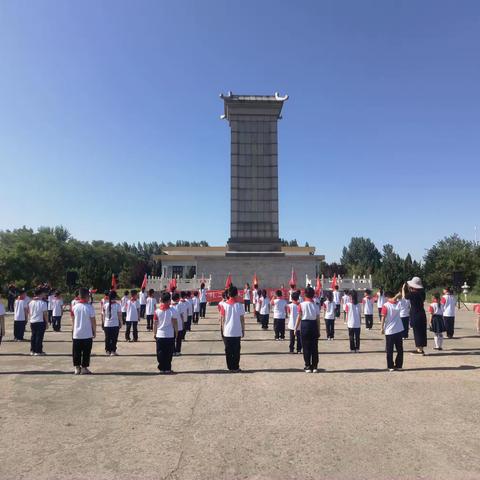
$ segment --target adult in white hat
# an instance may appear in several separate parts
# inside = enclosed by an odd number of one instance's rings
[[[421,279],[418,277],[414,277],[403,285],[402,292],[404,298],[410,300],[411,309],[410,310],[410,324],[413,330],[416,349],[413,353],[417,354],[424,355],[424,349],[427,345],[427,317],[424,307],[425,297],[425,291]]]

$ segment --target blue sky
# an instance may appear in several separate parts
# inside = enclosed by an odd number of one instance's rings
[[[402,254],[410,252],[418,259],[436,240],[455,232],[470,239],[479,220],[480,84],[480,1],[260,1],[202,1],[90,0],[79,2],[58,1],[4,0],[0,2],[0,200],[2,207],[0,228],[64,224],[77,238],[135,242],[157,240],[204,239],[213,244],[224,244],[229,235],[229,127],[220,117],[224,110],[218,95],[223,92],[268,94],[277,91],[290,94],[279,126],[280,236],[314,244],[331,261],[337,260],[351,236],[370,236],[379,247],[390,242]]]

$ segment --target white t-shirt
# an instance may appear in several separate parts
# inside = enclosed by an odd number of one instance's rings
[[[333,293],[333,300],[336,305],[339,305],[341,303],[340,300],[340,292],[336,290],[334,290]]]
[[[48,301],[48,310],[53,310],[53,305],[52,300],[55,298],[54,295],[49,295],[47,299]]]
[[[401,308],[398,302],[387,301],[382,308],[382,316],[385,316],[384,329],[385,335],[392,335],[404,331],[403,323],[401,320],[400,312]]]
[[[25,309],[29,307],[28,306],[27,302],[26,304],[25,299],[16,298],[14,305],[14,321],[26,321],[25,313]]]
[[[126,322],[138,322],[139,318],[139,304],[138,300],[133,301],[132,299],[131,299],[127,301],[126,308]]]
[[[325,300],[324,304],[323,305],[325,311],[324,318],[327,320],[334,320],[335,318],[335,305],[336,305],[334,301],[330,302],[329,300]]]
[[[5,314],[5,310],[4,305],[2,301],[0,301],[0,316],[4,316]]]
[[[245,315],[244,305],[241,303],[239,303],[232,299],[230,299],[223,303],[220,309],[221,316],[224,318],[223,331],[223,337],[242,337],[242,330],[241,317]]]
[[[176,318],[177,312],[177,308],[165,308],[163,303],[159,308],[155,309],[154,318],[158,323],[157,325],[156,338],[174,338],[175,333],[174,330],[172,320]]]
[[[183,325],[184,323],[181,314],[184,308],[180,306],[180,303],[172,303],[170,308],[172,309],[174,314],[173,313],[174,318],[177,318],[178,330],[179,331],[183,331]]]
[[[386,303],[386,299],[384,295],[377,294],[377,306],[378,308],[382,308],[385,303]]]
[[[341,299],[342,300],[343,310],[343,311],[347,311],[345,310],[347,303],[349,303],[350,299],[349,295],[345,294],[344,294]]]
[[[129,297],[125,295],[121,298],[121,311],[122,313],[126,313],[126,306],[129,299]]]
[[[410,316],[410,300],[403,298],[402,298],[398,301],[398,305],[400,306],[400,314],[401,318],[405,318]]]
[[[51,299],[52,312],[52,316],[59,317],[63,316],[62,315],[63,299],[59,297],[54,296],[52,300]]]
[[[454,295],[447,294],[442,297],[441,302],[443,306],[444,312],[443,310],[443,315],[447,317],[455,317],[456,301],[456,299]]]
[[[258,294],[257,290],[253,290],[252,293],[252,300],[254,304],[256,304],[258,300]]]
[[[194,313],[198,313],[200,310],[200,302],[198,296],[194,296],[192,300],[193,304],[193,309]]]
[[[306,300],[299,304],[299,308],[302,315],[302,320],[316,320],[319,314],[319,310],[318,305],[314,302],[307,299],[308,300]]]
[[[186,300],[187,308],[187,316],[191,317],[193,314],[193,302],[192,300],[187,298]]]
[[[108,312],[110,303],[108,302],[105,303],[103,308],[104,318],[104,327],[119,327],[120,323],[118,319],[118,314],[121,313],[121,305],[115,301],[112,304],[111,308],[110,317]]]
[[[207,301],[207,290],[205,289],[200,289],[199,298],[200,299],[200,303],[206,303]]]
[[[94,308],[91,304],[87,302],[79,301],[73,308],[74,321],[73,324],[73,339],[84,339],[93,338],[93,332],[91,318],[95,316],[95,312]]]
[[[429,313],[433,314],[434,315],[438,315],[442,316],[444,314],[443,311],[443,306],[437,302],[434,302],[430,304],[429,309]]]
[[[261,297],[259,300],[260,303],[259,310],[260,315],[265,315],[269,314],[270,310],[270,306],[269,301],[267,297]]]
[[[363,307],[363,311],[364,315],[373,315],[373,299],[370,297],[364,297],[362,300]]]
[[[43,312],[46,312],[48,310],[46,301],[45,303],[41,298],[34,297],[32,301],[29,304],[29,315],[30,323],[39,323],[44,321]]]
[[[244,295],[243,296],[244,300],[250,301],[251,296],[250,295],[250,291],[249,289],[245,289],[244,291]]]
[[[154,315],[156,308],[156,301],[155,297],[150,297],[149,295],[146,300],[146,315]]]
[[[347,328],[361,328],[361,305],[357,304],[355,305],[350,302],[346,304],[347,320]]]
[[[288,304],[286,300],[282,298],[275,298],[273,301],[273,313],[274,319],[285,319],[286,317],[286,308]]]
[[[139,301],[140,305],[146,305],[147,301],[147,296],[146,292],[144,292],[140,291],[139,296]]]
[[[293,302],[288,305],[287,310],[288,308],[288,329],[293,330],[295,330],[295,327],[298,316],[299,311],[298,307],[298,303]]]

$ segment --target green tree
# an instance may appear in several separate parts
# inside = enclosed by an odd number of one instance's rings
[[[343,248],[342,255],[340,262],[347,270],[349,275],[367,275],[372,274],[380,267],[381,255],[373,242],[369,238],[359,237],[353,237],[348,246]]]
[[[383,286],[385,290],[396,292],[400,291],[402,285],[405,281],[405,262],[394,250],[393,246],[387,243],[383,248],[381,266],[377,271],[374,278],[376,285]]]

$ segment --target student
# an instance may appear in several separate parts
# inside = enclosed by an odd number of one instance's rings
[[[17,296],[17,289],[15,285],[11,283],[8,287],[7,298],[7,311],[10,312],[14,312],[14,303],[15,299]]]
[[[335,311],[336,305],[333,299],[333,293],[330,291],[326,291],[326,299],[323,304],[324,312],[324,316],[326,331],[327,340],[330,341],[334,340],[335,330]]]
[[[245,312],[246,312],[250,313],[251,295],[250,289],[250,285],[247,283],[245,286],[243,295]]]
[[[340,310],[341,302],[339,289],[338,285],[336,285],[334,286],[333,295],[333,300],[335,304],[335,317],[338,318],[340,317]]]
[[[46,354],[43,350],[43,340],[46,329],[48,329],[48,308],[47,303],[45,303],[42,297],[44,292],[43,287],[37,287],[34,292],[34,296],[29,305],[28,317],[29,317],[31,332],[31,355],[37,356]]]
[[[346,323],[347,312],[346,311],[346,305],[349,303],[350,299],[349,293],[348,290],[345,290],[344,293],[341,298],[341,304],[343,312],[343,322]]]
[[[383,306],[384,305],[386,301],[383,287],[380,287],[377,293],[375,301],[377,302],[377,306],[379,315],[379,318],[381,318],[381,314]]]
[[[269,318],[270,306],[267,294],[267,292],[264,288],[261,293],[259,309],[259,313],[261,321],[262,329],[264,330],[268,330],[269,322]]]
[[[385,296],[387,300],[382,307],[381,318],[381,332],[385,335],[386,349],[387,367],[389,371],[399,370],[403,368],[403,342],[404,326],[400,314],[401,306],[396,302],[395,295],[391,292],[386,292]],[[394,347],[397,353],[395,360],[393,358],[393,353]]]
[[[24,290],[21,290],[19,295],[14,304],[14,341],[24,341],[24,336],[28,315],[28,304],[26,300],[26,294]]]
[[[48,322],[51,326],[52,323],[53,311],[53,305],[54,291],[49,289],[47,297],[48,317]]]
[[[357,291],[353,290],[351,292],[351,298],[349,302],[346,307],[347,315],[347,325],[349,334],[350,346],[350,351],[356,353],[360,350],[360,342],[361,320],[361,307],[358,302],[358,295]]]
[[[295,284],[291,284],[290,287],[291,287],[288,292],[289,296],[289,302],[292,302],[293,297],[293,293],[295,293],[297,291],[296,286]]]
[[[54,294],[51,300],[52,312],[52,327],[55,332],[61,332],[61,320],[63,312],[63,306],[64,302],[58,289]]]
[[[432,296],[432,302],[429,307],[429,312],[431,315],[430,326],[430,330],[434,332],[434,336],[435,350],[443,350],[443,334],[446,330],[444,322],[443,313],[443,306],[441,303],[441,298],[438,292]]]
[[[400,299],[399,297],[398,303],[400,307],[400,316],[404,327],[403,338],[408,340],[409,336],[410,310],[410,300],[403,298],[400,293]]]
[[[148,292],[148,296],[146,299],[146,314],[147,328],[146,326],[147,331],[152,331],[153,329],[153,321],[154,315],[156,308],[156,300],[154,296],[154,289],[150,289]]]
[[[80,299],[79,295],[79,291],[77,290],[76,290],[73,298],[70,303],[70,313],[73,320],[73,307],[74,307],[77,302],[78,304],[79,299]]]
[[[131,294],[131,298],[127,301],[126,308],[126,324],[125,341],[131,342],[130,336],[130,332],[133,327],[133,342],[138,342],[138,324],[140,312],[140,308],[139,303],[137,297],[137,291],[132,289]]]
[[[302,353],[301,333],[296,327],[296,321],[298,317],[299,313],[298,306],[299,308],[299,293],[294,291],[291,295],[292,301],[287,307],[288,320],[288,327],[290,336],[289,349],[290,353],[294,353],[295,347],[295,339],[296,341],[296,350],[297,354]]]
[[[365,325],[367,330],[371,330],[373,326],[373,300],[371,296],[371,290],[367,289],[364,294],[364,298],[362,299],[364,318],[365,316]]]
[[[240,364],[241,338],[244,337],[245,329],[244,317],[245,313],[244,305],[236,301],[238,293],[238,289],[233,285],[228,288],[228,300],[221,306],[221,329],[225,347],[225,352],[227,367],[230,372],[236,373],[241,371]]]
[[[147,299],[147,295],[145,291],[145,287],[142,287],[139,295],[140,313],[140,318],[144,319],[145,318],[146,308]]]
[[[124,295],[121,299],[121,306],[122,320],[122,324],[125,325],[126,323],[126,315],[127,315],[126,311],[127,303],[129,299],[129,295],[130,293],[127,289],[124,293]]]
[[[193,300],[192,298],[193,306],[193,320],[192,320],[194,324],[198,324],[199,320],[200,304],[198,291],[194,291],[193,294]]]
[[[402,297],[408,299],[410,302],[410,326],[412,327],[416,349],[411,353],[425,356],[424,349],[427,345],[427,319],[424,305],[426,297],[422,282],[419,277],[414,277],[402,286]]]
[[[254,312],[255,317],[257,321],[257,323],[261,323],[260,312],[260,302],[262,291],[259,289],[254,289],[253,292]]]
[[[96,335],[96,328],[95,311],[93,307],[88,301],[89,292],[87,288],[79,288],[79,294],[80,298],[73,308],[72,338],[73,342],[72,353],[74,369],[74,374],[92,374],[89,369],[91,352],[93,343],[93,339]]]
[[[318,340],[320,336],[320,314],[317,305],[312,301],[315,294],[313,287],[307,287],[305,290],[305,300],[297,306],[299,311],[296,323],[296,330],[300,330],[301,334],[301,339],[303,350],[304,361],[305,365],[304,370],[307,373],[317,373],[319,357],[318,352]]]
[[[456,299],[452,292],[451,288],[445,288],[443,292],[443,296],[441,300],[441,303],[443,307],[443,318],[446,330],[447,338],[451,339],[454,335],[455,314],[456,304]]]
[[[183,337],[183,333],[184,323],[186,319],[183,307],[180,306],[180,295],[177,291],[172,294],[172,301],[171,308],[174,309],[174,316],[177,320],[177,328],[175,341],[174,356],[180,356]]]
[[[285,340],[285,321],[287,314],[287,307],[288,303],[283,297],[282,290],[277,290],[275,294],[276,298],[272,299],[271,304],[273,306],[274,326],[275,340]]]
[[[122,325],[122,319],[121,304],[117,302],[118,295],[114,289],[109,292],[109,299],[104,305],[104,309],[103,313],[104,319],[105,347],[106,354],[109,356],[117,356],[117,345],[119,333]]]
[[[6,313],[4,304],[2,300],[1,293],[0,294],[0,346],[2,341],[3,336],[5,336],[5,315]]]
[[[191,296],[191,292],[187,290],[185,299],[187,304],[187,326],[186,330],[191,332],[191,326],[193,318],[193,302]]]
[[[172,359],[175,348],[175,339],[178,335],[178,325],[177,318],[178,312],[175,308],[171,308],[171,294],[165,291],[161,296],[160,301],[161,303],[155,311],[153,329],[154,327],[154,337],[156,341],[156,352],[159,372],[165,374],[169,374],[173,373],[172,368]],[[198,292],[196,292],[198,297]]]
[[[476,304],[474,307],[474,314],[475,312],[477,316],[476,319],[476,326],[477,334],[479,334],[480,336],[480,304]]]
[[[186,337],[186,335],[188,328],[188,322],[189,306],[187,301],[186,300],[186,292],[181,290],[180,295],[180,300],[177,306],[179,313],[183,315],[182,341],[184,341]]]
[[[205,318],[206,314],[207,296],[207,289],[205,288],[205,284],[202,282],[200,286],[199,298],[200,304],[200,310],[199,314],[200,318]]]
[[[104,305],[108,302],[109,296],[109,290],[105,290],[107,291],[104,291],[104,295],[100,302],[100,311],[101,321],[101,325],[102,331],[104,328]]]

